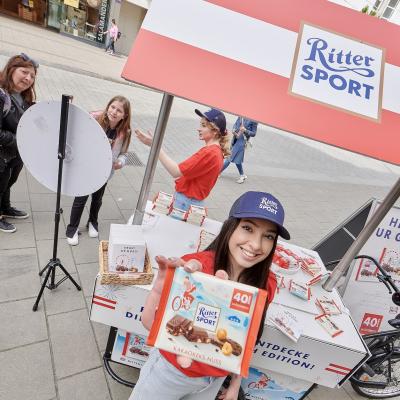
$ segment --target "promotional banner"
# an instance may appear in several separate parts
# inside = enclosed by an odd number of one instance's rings
[[[125,79],[200,103],[205,104],[310,138],[396,164],[400,164],[400,155],[395,146],[400,118],[400,49],[393,38],[400,36],[400,27],[324,0],[254,0],[243,2],[232,0],[153,0],[122,73]],[[207,21],[207,30],[200,24],[198,20]]]
[[[377,275],[379,271],[371,260],[359,259],[354,264],[351,271],[344,294],[344,301],[349,309],[357,327],[362,334],[374,333],[380,331],[393,328],[387,323],[388,320],[396,317],[400,312],[400,308],[393,303],[390,295],[385,285],[378,280]],[[394,206],[384,218],[359,253],[361,255],[367,255],[376,259],[395,282],[398,287],[400,287],[400,208]],[[379,206],[380,202],[376,200],[371,209],[369,219]]]

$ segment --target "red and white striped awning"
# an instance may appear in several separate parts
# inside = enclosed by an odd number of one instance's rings
[[[122,74],[125,79],[200,103],[205,104],[310,138],[396,164],[400,164],[399,140],[400,118],[400,26],[321,0],[153,0],[131,52]]]

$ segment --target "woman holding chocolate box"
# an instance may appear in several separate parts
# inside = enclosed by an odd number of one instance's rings
[[[223,165],[223,159],[230,155],[225,115],[220,111],[215,108],[203,113],[196,109],[195,113],[201,117],[200,125],[198,129],[199,139],[205,141],[205,146],[197,152],[187,159],[179,164],[170,158],[163,149],[160,150],[159,159],[168,172],[175,180],[175,190],[173,207],[183,211],[187,211],[191,205],[204,206],[204,199],[208,197],[217,180]],[[144,144],[150,146],[152,143],[152,135],[149,131],[147,134],[136,128],[135,132],[138,139]]]
[[[168,266],[177,267],[182,265],[187,272],[200,271],[224,279],[228,279],[250,285],[268,291],[267,306],[272,301],[276,288],[276,279],[270,268],[278,237],[290,239],[289,232],[283,227],[284,217],[284,210],[279,200],[268,193],[251,191],[243,194],[235,201],[229,213],[229,217],[224,223],[219,234],[205,251],[184,256],[180,259],[171,260],[161,256],[155,258],[160,268],[152,290],[147,298],[142,316],[143,325],[150,330],[159,304]],[[141,370],[139,379],[131,395],[129,400],[147,400],[159,397],[162,392],[162,400],[190,399],[190,395],[201,392],[205,395],[209,389],[222,382],[229,372],[180,356],[154,348],[148,360]],[[223,390],[219,398],[226,400],[237,400],[241,379],[239,375],[231,374],[232,378],[229,387]],[[221,351],[230,347],[231,352],[241,351],[240,345],[222,336],[217,340],[223,344]],[[181,329],[185,321],[171,320],[166,330]],[[261,324],[258,334],[258,338],[262,336],[263,325]],[[263,320],[268,306],[264,310]]]

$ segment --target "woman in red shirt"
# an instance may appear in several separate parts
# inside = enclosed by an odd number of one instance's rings
[[[175,180],[174,208],[185,211],[189,209],[190,204],[204,206],[204,199],[209,195],[217,180],[223,165],[223,159],[230,154],[225,115],[220,111],[216,109],[211,109],[203,113],[196,109],[195,113],[201,117],[200,125],[198,129],[199,139],[205,141],[205,146],[184,161],[179,164],[169,157],[163,149],[160,150],[159,159],[163,165]],[[145,133],[136,128],[135,132],[138,139],[146,145],[150,146],[152,142],[152,136],[150,132]]]
[[[167,266],[183,266],[187,272],[202,270],[202,272],[261,288],[266,288],[268,293],[267,304],[264,310],[263,322],[268,304],[272,301],[276,288],[276,279],[270,268],[278,237],[290,239],[289,232],[283,227],[284,217],[284,210],[278,199],[268,193],[251,191],[243,194],[235,202],[230,210],[229,217],[224,223],[219,234],[205,251],[188,255],[172,261],[160,256],[156,258],[159,265],[159,271],[153,287],[146,301],[142,317],[142,322],[145,328],[150,330],[153,323],[164,283]],[[153,349],[148,360],[141,371],[139,379],[131,395],[129,400],[146,400],[160,397],[164,400],[188,399],[188,395],[206,391],[229,373],[223,370],[164,351]],[[234,373],[229,387],[222,392],[220,399],[229,400],[236,400],[242,378]],[[258,335],[258,339],[262,336],[263,324],[261,324]]]

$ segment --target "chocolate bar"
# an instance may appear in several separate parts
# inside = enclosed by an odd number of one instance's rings
[[[191,326],[190,329],[188,329],[184,332],[183,333],[186,339],[191,342],[204,343],[210,343],[211,339],[210,339],[206,330],[202,328],[196,327]]]
[[[228,339],[223,340],[223,341],[218,339],[217,337],[213,335],[213,336],[210,337],[210,343],[222,349],[225,343],[229,343],[232,347],[232,354],[236,356],[239,356],[242,352],[242,346],[238,343],[237,342],[227,338]]]
[[[179,315],[175,315],[166,325],[167,332],[175,336],[178,336],[184,333],[192,328],[192,324],[191,321]]]

